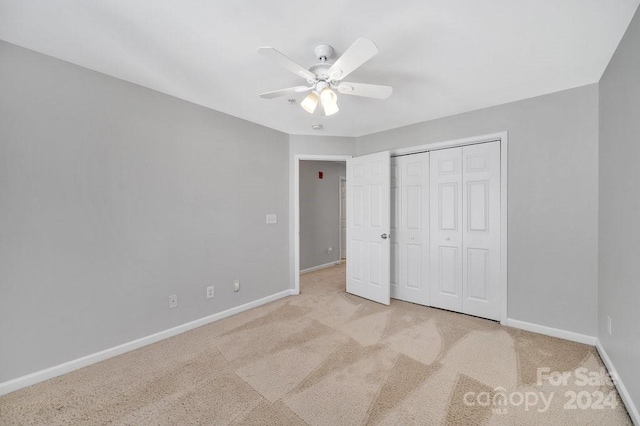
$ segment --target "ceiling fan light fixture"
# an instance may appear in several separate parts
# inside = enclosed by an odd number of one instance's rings
[[[337,103],[327,103],[325,104],[323,103],[324,112],[325,116],[329,116],[334,114],[338,112],[339,110]]]
[[[310,114],[313,114],[315,110],[317,107],[319,99],[317,94],[315,92],[311,92],[310,94],[306,96],[302,102],[301,101],[300,105],[304,110]]]
[[[325,87],[320,93],[320,99],[324,107],[327,104],[333,104],[337,103],[337,96],[334,91],[329,88],[330,87]]]
[[[338,112],[339,110],[337,103],[337,96],[335,92],[328,87],[325,87],[320,94],[320,99],[323,106],[325,115],[328,116],[332,115]]]

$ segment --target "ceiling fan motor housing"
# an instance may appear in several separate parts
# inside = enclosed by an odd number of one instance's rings
[[[325,81],[329,79],[329,74],[328,72],[331,66],[331,64],[323,62],[317,64],[315,64],[310,67],[309,70],[310,71],[316,75],[318,81]]]
[[[321,62],[313,65],[308,70],[316,75],[316,81],[325,81],[329,79],[328,71],[332,65],[326,62],[333,54],[333,48],[326,44],[322,44],[315,47],[314,52],[316,56]]]
[[[322,44],[315,47],[314,52],[319,60],[324,61],[328,60],[333,54],[333,48],[330,46],[326,44]]]

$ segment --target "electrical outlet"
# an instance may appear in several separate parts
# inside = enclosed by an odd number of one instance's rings
[[[240,281],[238,280],[234,280],[234,292],[238,292],[240,289]]]
[[[170,295],[169,298],[169,308],[176,308],[178,305],[178,300],[177,295]]]
[[[329,247],[327,251],[328,251],[328,254],[332,254],[333,250],[333,247]]]
[[[214,286],[208,286],[206,290],[206,298],[209,299],[214,297]]]
[[[612,318],[609,316],[607,316],[607,331],[609,335],[612,335],[613,330],[612,325]]]

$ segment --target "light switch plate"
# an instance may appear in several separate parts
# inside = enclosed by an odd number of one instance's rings
[[[277,215],[275,214],[266,214],[266,223],[269,224],[276,224],[277,222]]]

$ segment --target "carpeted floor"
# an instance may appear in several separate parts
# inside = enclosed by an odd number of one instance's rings
[[[397,301],[386,307],[345,293],[344,265],[303,275],[301,296],[289,297],[34,386],[0,397],[0,425],[29,424],[119,424],[142,425],[169,424],[311,424],[334,425],[389,424],[430,424],[623,425],[632,424],[614,388],[598,378],[604,367],[593,347],[501,326],[495,322]],[[552,378],[538,383],[537,367],[548,368]],[[566,382],[561,383],[553,372],[565,372]]]

